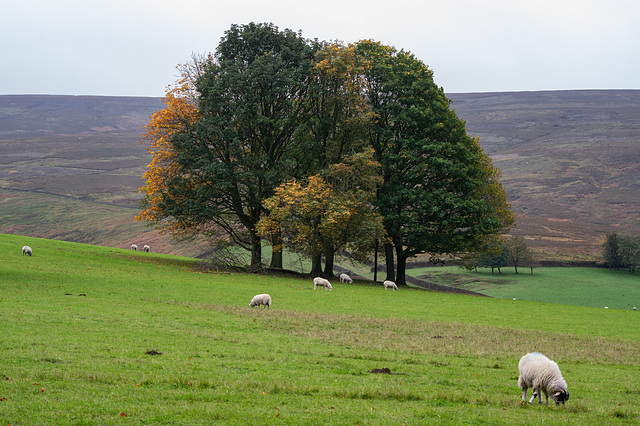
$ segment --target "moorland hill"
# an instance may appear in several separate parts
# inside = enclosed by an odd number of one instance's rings
[[[448,94],[459,117],[466,121],[469,135],[480,137],[480,144],[501,170],[509,199],[517,215],[517,225],[512,233],[526,236],[528,243],[547,258],[592,259],[597,258],[604,234],[613,230],[640,232],[640,219],[637,214],[640,207],[640,90],[597,90],[593,91],[566,91]],[[0,207],[0,232],[123,247],[133,243],[149,243],[166,253],[197,255],[199,249],[179,244],[132,220],[137,212],[138,189],[143,183],[140,177],[151,158],[140,142],[150,116],[163,106],[159,98],[74,96],[8,95],[0,97]]]

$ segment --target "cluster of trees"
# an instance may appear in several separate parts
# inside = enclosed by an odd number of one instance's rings
[[[493,274],[496,268],[500,274],[502,267],[513,266],[517,275],[519,267],[530,268],[532,276],[535,262],[533,251],[527,245],[523,236],[513,236],[501,244],[491,247],[489,247],[487,251],[471,253],[467,253],[461,260],[461,267],[465,268],[469,270],[480,268],[491,268]]]
[[[607,233],[605,241],[603,245],[603,258],[606,265],[611,269],[618,270],[622,268],[626,268],[631,272],[635,272],[635,270],[640,264],[640,234],[632,234],[628,233],[624,234],[612,233]]]
[[[404,284],[406,259],[421,253],[439,255],[482,250],[495,244],[514,222],[499,175],[477,140],[466,135],[465,123],[456,116],[443,90],[434,83],[432,71],[412,54],[368,39],[350,45],[304,39],[301,34],[266,24],[232,25],[212,55],[194,57],[190,63],[181,66],[182,78],[167,92],[164,109],[152,116],[145,136],[153,159],[146,172],[139,218],[177,237],[225,238],[251,251],[251,268],[262,267],[262,243],[265,239],[273,245],[271,267],[282,267],[282,247],[311,256],[313,275],[333,275],[333,255],[346,249],[364,258],[380,242],[385,248],[388,279]],[[321,258],[325,259],[325,271],[321,271]]]

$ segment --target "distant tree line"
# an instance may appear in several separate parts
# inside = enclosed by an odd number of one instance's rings
[[[640,266],[640,234],[625,233],[621,234],[615,233],[607,233],[602,253],[603,259],[606,265],[611,269],[618,270],[622,268],[626,268],[631,272],[635,272],[636,267]]]

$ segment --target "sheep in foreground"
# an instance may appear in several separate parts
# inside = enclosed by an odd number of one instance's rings
[[[343,283],[352,283],[353,281],[350,276],[345,273],[341,273],[343,274],[340,274],[340,282]]]
[[[150,251],[150,247],[149,245],[145,245],[144,244],[143,249],[145,252],[149,252]]]
[[[22,254],[25,255],[31,256],[32,255],[32,251],[31,247],[27,246],[23,246],[22,250]]]
[[[319,287],[324,287],[326,292],[327,288],[330,292],[332,290],[332,286],[329,281],[325,279],[320,277],[317,277],[313,279],[314,285],[314,290],[316,290],[318,286]]]
[[[136,251],[138,250],[138,246],[136,244],[132,244],[131,246],[131,250]]]
[[[562,377],[559,367],[556,363],[540,353],[536,352],[527,354],[520,359],[518,368],[520,375],[518,381],[518,385],[522,390],[522,402],[526,401],[527,391],[530,386],[533,390],[533,394],[529,402],[531,404],[537,395],[539,403],[542,403],[542,397],[541,393],[544,392],[546,399],[546,404],[549,405],[549,397],[550,395],[557,404],[561,403],[564,404],[569,398],[566,381]]]
[[[249,305],[249,307],[254,308],[252,307],[263,305],[265,309],[269,309],[271,305],[271,298],[269,294],[258,294],[253,297]]]
[[[383,283],[383,284],[385,291],[389,288],[393,290],[393,291],[397,291],[398,289],[397,284],[396,286],[395,282],[389,280],[385,280]]]

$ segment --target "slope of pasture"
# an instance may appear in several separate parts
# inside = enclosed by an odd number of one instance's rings
[[[635,306],[640,308],[640,275],[622,271],[613,271],[603,268],[591,268],[577,267],[535,268],[532,276],[528,268],[519,268],[519,273],[515,274],[513,267],[503,268],[500,274],[496,268],[493,275],[490,268],[480,268],[476,271],[466,271],[454,266],[409,269],[408,273],[417,278],[453,287],[457,287],[478,292],[494,297],[509,299],[515,298],[523,300],[602,308],[631,309]]]
[[[309,280],[258,275],[199,273],[192,259],[27,237],[0,235],[0,315],[3,324],[0,351],[0,422],[7,424],[328,424],[417,424],[440,423],[503,424],[626,424],[640,421],[640,385],[635,378],[640,362],[640,325],[636,312],[433,293],[409,288],[390,293],[370,284],[335,285],[333,291],[313,291]],[[536,349],[559,362],[572,395],[566,406],[521,405],[517,379],[517,362],[521,355]],[[252,310],[247,306],[252,295],[266,291],[273,296],[271,310]],[[23,243],[34,247],[32,258],[19,253]],[[394,374],[370,374],[371,369],[389,368]]]

